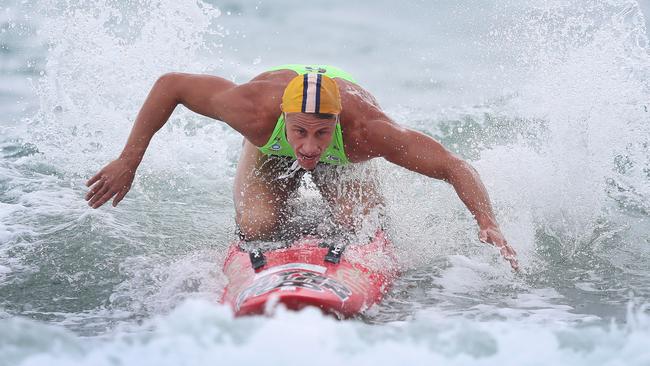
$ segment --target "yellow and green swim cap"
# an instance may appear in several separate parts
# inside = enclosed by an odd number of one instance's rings
[[[342,108],[340,95],[338,87],[335,81],[331,78],[320,73],[307,73],[295,77],[290,81],[285,90],[282,99],[282,111],[286,113],[310,113],[339,114]]]

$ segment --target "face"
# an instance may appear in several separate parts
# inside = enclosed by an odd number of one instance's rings
[[[308,113],[287,113],[285,117],[287,139],[296,154],[299,165],[306,170],[313,170],[330,143],[336,126],[336,118],[323,119]]]

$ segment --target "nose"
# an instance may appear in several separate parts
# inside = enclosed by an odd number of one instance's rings
[[[303,154],[311,156],[316,155],[320,153],[320,150],[317,141],[311,138],[306,140],[302,147],[302,152]]]

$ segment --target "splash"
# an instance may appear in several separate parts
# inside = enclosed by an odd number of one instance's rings
[[[616,214],[617,199],[611,200],[612,185],[627,183],[627,188],[619,190],[618,194],[646,192],[650,187],[644,176],[649,163],[647,147],[650,128],[646,122],[648,117],[646,106],[650,91],[648,80],[650,69],[644,20],[637,3],[631,1],[584,4],[550,2],[544,7],[530,9],[522,16],[526,21],[514,25],[507,34],[521,36],[508,43],[513,50],[523,50],[521,63],[527,67],[527,82],[521,85],[518,95],[501,107],[500,112],[509,116],[522,118],[522,122],[542,120],[544,133],[535,137],[539,141],[532,150],[529,141],[522,137],[518,143],[484,151],[478,165],[486,171],[490,180],[501,180],[495,190],[497,200],[505,200],[512,209],[513,219],[530,214],[540,229],[566,243],[568,255],[579,249],[578,245],[593,241],[594,232],[602,223],[602,219]]]
[[[127,136],[137,112],[154,81],[163,74],[171,71],[208,72],[218,65],[205,67],[204,57],[217,57],[219,38],[223,36],[223,29],[215,23],[220,14],[218,9],[202,1],[150,1],[133,4],[109,1],[86,1],[72,3],[65,1],[45,0],[38,3],[36,7],[43,10],[43,22],[40,33],[49,45],[49,53],[43,76],[38,82],[37,92],[40,97],[40,112],[26,122],[31,131],[31,142],[38,146],[40,151],[68,172],[83,174],[92,170],[85,166],[91,161],[104,163],[118,155]],[[178,140],[187,135],[205,135],[201,128],[205,121],[180,108],[157,141],[176,147],[183,146]],[[156,153],[173,154],[173,148]],[[215,142],[208,137],[206,143]]]
[[[184,303],[167,316],[155,318],[142,326],[148,331],[131,332],[121,331],[101,338],[81,339],[61,330],[20,319],[1,320],[0,358],[15,365],[38,365],[55,363],[59,365],[79,365],[83,364],[108,365],[117,363],[125,365],[175,365],[180,363],[207,365],[219,360],[230,363],[245,363],[270,362],[276,364],[299,364],[309,357],[313,365],[328,365],[333,362],[366,365],[389,362],[432,363],[452,365],[521,365],[540,360],[557,364],[590,365],[596,363],[602,365],[646,365],[650,360],[647,348],[648,330],[648,315],[641,307],[630,312],[632,322],[622,326],[589,326],[576,329],[539,324],[496,321],[473,323],[444,319],[431,314],[418,314],[419,321],[378,327],[355,322],[336,322],[315,310],[292,313],[281,311],[272,319],[260,318],[234,319],[227,308],[196,301]]]

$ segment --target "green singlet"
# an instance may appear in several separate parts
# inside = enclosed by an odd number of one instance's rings
[[[285,121],[283,115],[280,115],[273,132],[267,143],[258,149],[265,155],[287,156],[296,159],[296,155],[287,140],[286,136]],[[291,70],[301,75],[308,73],[320,73],[332,78],[340,78],[355,83],[357,83],[352,76],[346,72],[336,67],[325,65],[311,65],[289,64],[272,68],[268,71],[285,70]],[[337,122],[333,136],[329,146],[321,157],[320,162],[335,165],[345,165],[350,162],[345,154],[341,127],[339,122]]]

